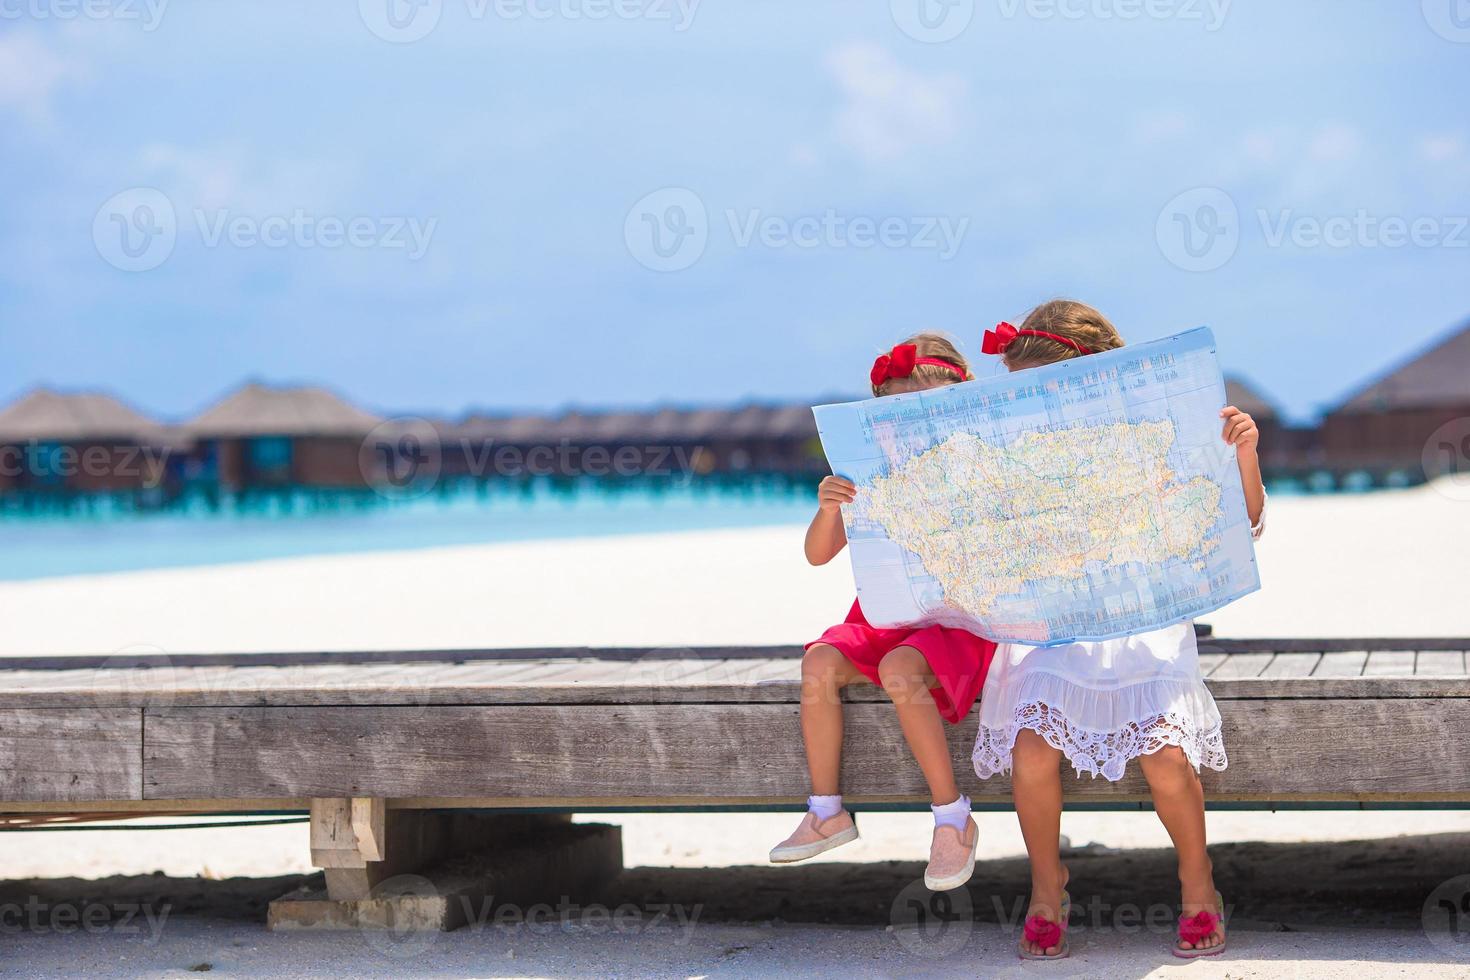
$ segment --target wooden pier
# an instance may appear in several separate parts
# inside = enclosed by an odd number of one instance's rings
[[[0,815],[301,811],[311,813],[310,846],[336,904],[359,901],[387,877],[427,866],[475,843],[518,847],[518,876],[537,878],[536,841],[582,849],[575,867],[613,873],[619,860],[615,827],[595,840],[550,813],[607,809],[780,808],[800,806],[808,790],[799,727],[798,648],[585,649],[0,660]],[[1202,775],[1209,802],[1218,806],[1470,806],[1470,638],[1225,640],[1203,637],[1201,661],[1224,721],[1230,767]],[[849,688],[843,791],[857,805],[924,805],[924,785],[881,689]],[[1120,782],[1066,779],[1069,805],[1138,808],[1148,797],[1136,770]],[[1008,806],[1009,782],[967,778],[976,723],[973,714],[950,735],[956,771],[977,805]],[[283,917],[298,922],[360,924],[362,916],[327,913]],[[513,825],[498,814],[533,811]]]

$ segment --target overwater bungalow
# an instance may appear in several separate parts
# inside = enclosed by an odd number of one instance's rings
[[[441,427],[445,472],[505,475],[520,462],[522,470],[551,475],[699,475],[754,472],[815,473],[825,467],[809,405],[776,406],[751,404],[734,408],[665,408],[643,411],[570,411],[557,415],[473,415],[456,424]]]
[[[1319,435],[1324,458],[1334,469],[1358,469],[1369,472],[1398,470],[1428,476],[1465,469],[1467,448],[1460,441],[1470,436],[1470,323],[1467,323],[1349,396],[1325,416]],[[1428,446],[1431,437],[1447,423],[1464,419],[1465,430],[1441,451]]]
[[[1268,477],[1280,476],[1300,479],[1316,465],[1315,427],[1287,425],[1275,404],[1249,382],[1239,377],[1226,377],[1226,401],[1253,416],[1260,431],[1260,448],[1262,468]]]
[[[238,389],[190,421],[183,427],[196,441],[194,480],[231,490],[293,487],[358,488],[367,485],[361,461],[365,437],[384,420],[319,387],[275,387],[253,382]]]
[[[95,392],[67,393],[38,387],[0,411],[0,491],[66,492],[81,493],[154,489],[163,485],[168,477],[170,458],[184,448],[181,435],[110,395]]]

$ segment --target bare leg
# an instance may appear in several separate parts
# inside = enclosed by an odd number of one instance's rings
[[[827,644],[814,644],[805,654],[802,661],[802,688],[800,716],[813,794],[821,796],[838,794],[843,736],[843,722],[840,689],[848,684],[866,679],[837,648]]]
[[[1148,782],[1156,812],[1172,840],[1177,854],[1183,914],[1191,916],[1201,911],[1216,912],[1216,891],[1212,873],[1212,864],[1207,852],[1203,791],[1199,780],[1183,751],[1176,746],[1169,746],[1157,752],[1139,758],[1140,766]],[[1223,926],[1198,944],[1179,943],[1180,949],[1211,948],[1224,940]]]
[[[1179,879],[1180,901],[1185,915],[1217,911],[1214,901],[1214,868],[1205,847],[1204,822],[1204,789],[1182,749],[1170,745],[1151,755],[1143,755],[1137,760],[1148,782],[1148,790],[1154,798],[1154,812],[1175,844],[1175,853],[1179,859]],[[1199,943],[1179,943],[1179,949],[1207,949],[1225,942],[1225,927],[1221,926]]]
[[[1019,732],[1012,753],[1014,802],[1030,861],[1032,877],[1031,899],[1026,916],[1039,915],[1053,922],[1060,921],[1060,911],[1068,873],[1060,858],[1060,820],[1062,808],[1062,791],[1060,771],[1061,753],[1034,731],[1027,729]],[[1029,953],[1036,955],[1057,955],[1059,947],[1044,948],[1023,939],[1022,946]]]
[[[930,691],[938,682],[921,652],[914,647],[900,646],[888,653],[879,664],[879,673],[882,684],[894,703],[905,738],[926,780],[934,805],[954,803],[960,796],[955,779],[943,722]]]

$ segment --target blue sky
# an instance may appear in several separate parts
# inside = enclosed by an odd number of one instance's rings
[[[59,0],[2,0],[0,21],[0,400],[38,384],[112,390],[160,417],[185,418],[243,379],[323,382],[376,410],[422,412],[782,399],[861,389],[874,354],[917,328],[950,331],[979,362],[979,332],[1057,294],[1094,302],[1135,342],[1205,323],[1215,328],[1225,369],[1248,376],[1294,416],[1307,416],[1470,317],[1470,11],[1463,0],[1385,4],[1367,0],[960,0],[917,21],[913,0],[861,4],[631,0],[395,0],[398,21],[385,20],[386,0],[318,4],[109,0],[83,14]]]

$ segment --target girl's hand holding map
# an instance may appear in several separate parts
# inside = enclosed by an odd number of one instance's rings
[[[854,501],[857,488],[851,481],[838,476],[829,476],[821,481],[818,488],[819,502],[819,509],[831,513],[840,513],[840,506]]]
[[[1248,450],[1254,452],[1259,440],[1259,431],[1252,417],[1234,406],[1228,406],[1220,411],[1220,416],[1225,420],[1222,434],[1226,442],[1236,446],[1238,450]]]

